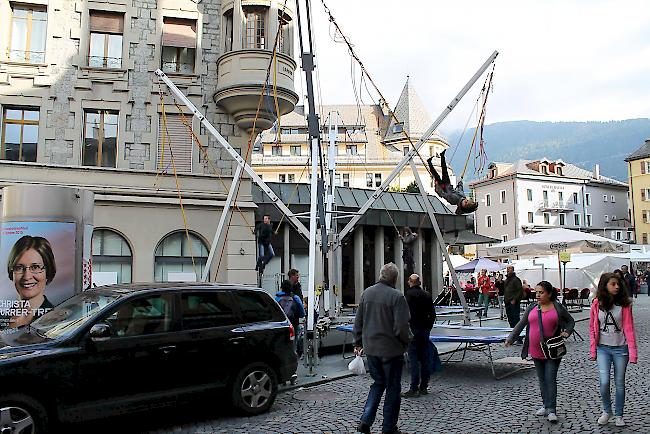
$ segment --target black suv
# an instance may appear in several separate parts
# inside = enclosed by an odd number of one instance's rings
[[[0,335],[0,432],[45,432],[55,421],[78,421],[179,404],[202,393],[220,393],[214,404],[219,407],[226,401],[249,416],[269,410],[277,395],[278,383],[290,380],[297,367],[297,357],[293,347],[294,331],[279,305],[262,290],[243,286],[203,284],[139,284],[110,286],[87,291],[72,297],[29,325],[15,330],[5,330]]]

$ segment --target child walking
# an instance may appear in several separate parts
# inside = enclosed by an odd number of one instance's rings
[[[637,364],[637,350],[631,300],[619,277],[613,273],[605,273],[601,276],[598,286],[597,296],[593,301],[590,314],[590,358],[598,362],[600,392],[603,412],[598,419],[598,425],[604,425],[608,423],[612,415],[610,391],[610,375],[612,363],[614,367],[615,393],[615,408],[614,413],[616,426],[626,426],[623,417],[623,410],[625,398],[625,375],[628,361],[633,364]]]

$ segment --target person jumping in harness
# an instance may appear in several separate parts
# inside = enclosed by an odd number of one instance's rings
[[[445,154],[445,150],[440,154],[442,171],[442,179],[433,166],[432,162],[433,156],[430,157],[427,161],[430,170],[434,177],[435,183],[435,190],[437,194],[451,204],[457,206],[455,213],[458,214],[467,214],[473,212],[478,208],[478,204],[465,196],[462,179],[459,180],[456,187],[451,184],[446,163]]]

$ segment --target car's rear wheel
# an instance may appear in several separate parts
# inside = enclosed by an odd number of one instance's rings
[[[28,396],[20,394],[13,394],[0,398],[0,433],[23,434],[40,434],[45,432],[48,425],[48,419],[46,410],[38,401]]]
[[[264,363],[253,363],[241,369],[234,379],[232,386],[232,402],[237,409],[249,415],[254,415],[266,412],[273,404],[277,395],[278,386],[277,383],[277,376],[271,367]]]

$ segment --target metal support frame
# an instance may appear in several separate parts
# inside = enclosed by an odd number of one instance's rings
[[[494,51],[474,75],[454,98],[427,130],[414,146],[400,162],[396,167],[359,210],[359,215],[352,218],[339,234],[339,241],[336,248],[340,247],[340,243],[343,239],[354,227],[363,215],[384,192],[388,189],[391,182],[401,173],[404,168],[413,158],[426,141],[429,139],[436,129],[475,83],[494,61],[498,55],[498,51]]]
[[[242,157],[227,141],[207,119],[196,107],[174,84],[165,73],[158,69],[154,72],[168,87],[173,94],[185,104],[211,134],[215,137],[217,141],[262,190],[271,200],[287,217],[297,230],[302,235],[307,239],[309,238],[309,232],[303,223],[298,220],[293,213]],[[231,190],[236,189],[238,184],[233,181]]]
[[[437,222],[435,215],[435,213],[418,172],[415,164],[412,159],[410,163],[415,179],[421,194],[428,214],[435,232],[438,245],[443,254],[444,258],[447,263],[460,301],[463,308],[464,316],[464,325],[471,325],[470,316],[470,312],[456,273],[449,257],[444,239]]]

